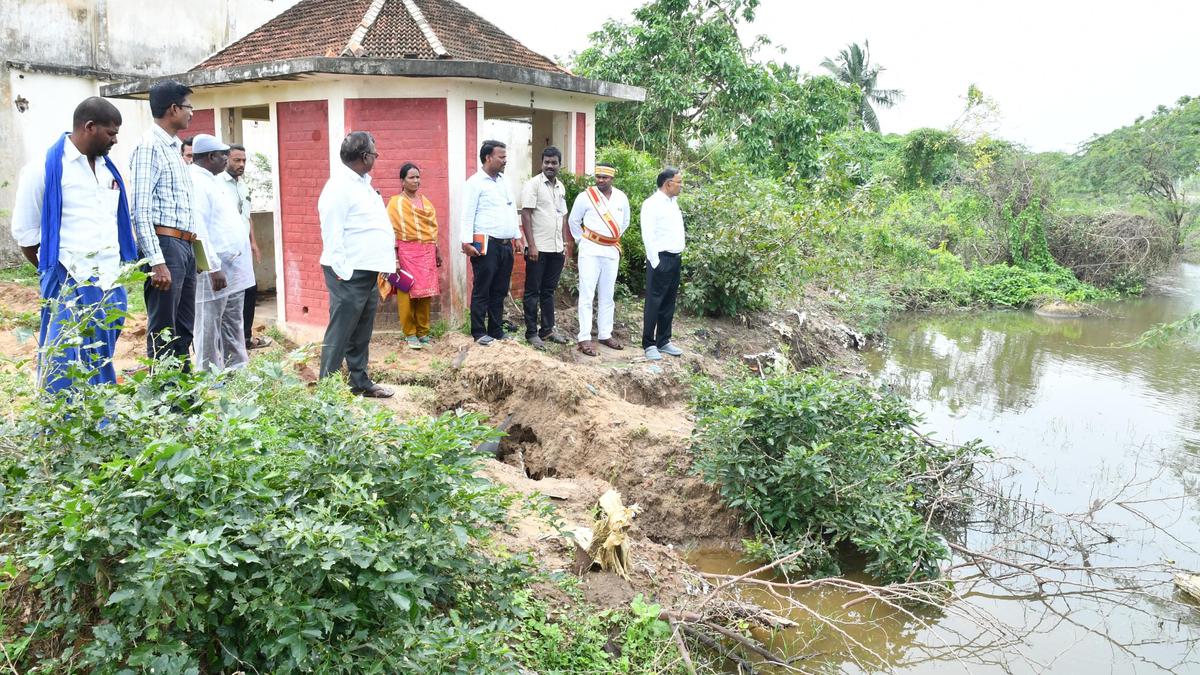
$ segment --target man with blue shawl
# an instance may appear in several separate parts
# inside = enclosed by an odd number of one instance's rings
[[[72,374],[94,385],[116,382],[113,358],[127,303],[126,291],[118,282],[121,265],[138,260],[124,183],[108,152],[116,142],[122,119],[117,107],[103,98],[90,97],[78,105],[73,114],[73,130],[59,137],[42,160],[30,164],[21,172],[12,217],[12,232],[25,257],[38,268],[43,304],[39,337],[40,352],[39,379],[51,393],[72,387]]]

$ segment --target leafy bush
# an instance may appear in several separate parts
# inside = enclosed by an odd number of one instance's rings
[[[692,403],[697,417],[694,444],[698,472],[717,487],[727,505],[743,510],[760,535],[790,550],[804,550],[803,562],[819,573],[838,574],[836,550],[847,543],[869,557],[865,571],[886,582],[937,577],[939,561],[949,554],[928,520],[939,492],[968,473],[971,461],[986,450],[974,443],[961,447],[935,445],[918,436],[911,427],[919,420],[902,399],[881,394],[863,383],[839,379],[820,370],[762,379],[751,377],[726,382],[700,381]],[[777,553],[779,545],[766,547]]]
[[[8,587],[0,598],[0,641],[21,647],[8,652],[24,672],[232,672],[478,672],[513,663],[504,638],[513,621],[512,592],[527,580],[519,560],[483,553],[489,526],[504,514],[505,502],[498,490],[475,476],[476,444],[495,435],[476,418],[451,414],[398,424],[388,411],[356,403],[339,384],[326,381],[312,391],[291,374],[290,364],[261,360],[250,370],[219,383],[211,376],[162,368],[71,398],[37,398],[2,423],[0,435],[0,577]]]
[[[523,620],[511,639],[515,652],[525,666],[541,673],[686,673],[671,637],[671,629],[668,623],[659,619],[661,607],[645,601],[640,594],[632,600],[628,610],[594,610],[583,603],[581,594],[575,589],[570,603],[556,611],[534,598],[526,591],[518,593],[517,604],[526,609]]]
[[[811,258],[806,257],[807,249],[815,244],[805,234],[808,221],[803,218],[793,192],[774,180],[752,176],[746,169],[736,167],[725,174],[689,183],[679,200],[687,229],[687,247],[683,255],[680,303],[690,312],[704,315],[727,316],[766,309],[772,300],[796,288],[804,266]]]

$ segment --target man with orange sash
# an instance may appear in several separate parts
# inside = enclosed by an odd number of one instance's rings
[[[610,165],[598,164],[595,170],[595,185],[576,196],[568,221],[572,236],[578,244],[579,302],[578,306],[579,332],[577,338],[580,351],[589,356],[597,356],[596,346],[592,341],[592,302],[598,303],[596,322],[598,343],[615,350],[624,348],[612,335],[614,308],[614,295],[621,250],[620,239],[630,223],[630,207],[626,194],[612,186],[617,170]]]

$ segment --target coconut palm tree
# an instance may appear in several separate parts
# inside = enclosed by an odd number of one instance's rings
[[[885,68],[870,64],[869,41],[864,41],[863,46],[853,42],[834,59],[825,58],[820,65],[842,82],[858,87],[861,93],[859,101],[854,112],[856,119],[864,129],[876,132],[880,132],[880,126],[873,104],[886,108],[890,108],[903,99],[903,91],[898,89],[876,89],[878,76]]]

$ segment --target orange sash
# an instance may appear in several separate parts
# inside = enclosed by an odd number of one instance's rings
[[[600,218],[609,228],[612,236],[607,236],[591,230],[584,226],[584,237],[590,241],[602,245],[615,247],[621,251],[620,241],[621,233],[619,225],[611,213],[607,200],[596,186],[591,186],[585,192],[590,202]]]

